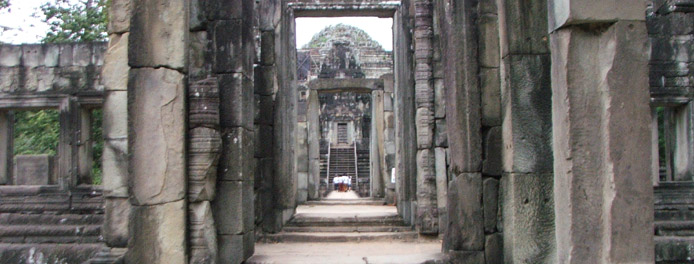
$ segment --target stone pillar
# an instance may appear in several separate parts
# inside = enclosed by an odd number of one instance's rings
[[[297,183],[296,148],[297,122],[296,60],[296,56],[286,56],[296,52],[294,37],[295,23],[292,11],[288,8],[282,8],[282,18],[275,31],[280,33],[275,39],[276,53],[276,66],[279,89],[276,96],[274,123],[274,135],[275,189],[275,218],[276,226],[281,227],[294,214],[296,206]]]
[[[500,185],[502,210],[504,259],[504,263],[554,263],[554,216],[552,198],[553,169],[552,164],[552,143],[550,63],[547,28],[547,3],[543,0],[520,1],[516,0],[498,0],[499,34],[500,44],[501,108],[502,176]]]
[[[442,38],[440,42],[445,92],[445,112],[450,164],[446,207],[448,214],[444,235],[443,248],[446,251],[462,252],[465,258],[458,261],[465,263],[479,263],[478,259],[484,259],[484,247],[485,243],[483,205],[482,207],[483,190],[481,170],[482,156],[482,147],[480,115],[480,93],[478,79],[477,31],[475,25],[476,3],[472,1],[454,1],[442,0],[437,2],[437,9]],[[439,150],[439,159],[446,155]]]
[[[417,152],[416,161],[417,167],[416,190],[417,206],[415,214],[415,227],[419,233],[428,234],[438,234],[438,216],[436,200],[436,179],[434,145],[434,134],[435,126],[434,113],[435,109],[434,102],[433,69],[433,6],[431,0],[420,0],[415,2],[415,24],[414,33],[415,55],[415,120],[417,140]]]
[[[376,90],[371,93],[372,104],[371,109],[372,111],[370,143],[370,160],[371,168],[370,172],[371,196],[380,198],[384,197],[384,192],[385,184],[384,180],[381,176],[383,166],[382,162],[385,161],[381,158],[384,154],[384,120],[383,118],[384,94],[382,90]]]
[[[414,214],[413,209],[416,192],[416,157],[416,134],[414,126],[415,109],[414,102],[414,82],[412,68],[413,54],[410,48],[412,44],[411,21],[409,6],[402,5],[394,18],[393,26],[394,36],[394,74],[395,78],[394,93],[395,97],[394,104],[398,106],[394,110],[395,121],[396,181],[397,206],[399,213],[407,224],[413,224]]]
[[[14,118],[10,111],[2,111],[0,114],[0,185],[7,185],[12,184],[13,150],[14,133]]]
[[[129,168],[128,189],[132,206],[126,263],[187,263],[186,215],[188,210],[186,204],[187,181],[186,170],[186,114],[185,99],[188,29],[188,1],[178,0],[171,1],[159,0],[133,0],[131,4],[132,14],[128,44],[128,63],[130,67],[127,95]]]
[[[554,184],[556,223],[556,263],[654,263],[653,216],[653,193],[651,177],[651,142],[648,73],[649,49],[644,16],[645,2],[636,0],[624,1],[601,1],[558,0],[549,1],[552,61],[552,100],[554,158],[554,165],[556,176]]]
[[[254,76],[255,42],[254,31],[255,9],[253,0],[231,1],[216,0],[207,2],[208,13],[207,13],[209,37],[211,43],[212,71],[217,77],[219,93],[220,130],[222,145],[218,168],[216,194],[212,207],[217,234],[217,263],[241,263],[253,254],[255,239],[254,235],[255,211],[254,183],[256,170],[255,147],[255,105]]]
[[[130,69],[128,62],[128,48],[130,25],[132,9],[131,0],[113,0],[109,9],[109,22],[108,26],[109,40],[108,48],[104,56],[104,65],[102,71],[102,81],[104,85],[103,124],[103,132],[104,144],[102,156],[102,182],[105,205],[105,214],[102,232],[106,245],[113,248],[126,248],[129,236],[129,218],[131,207],[129,200],[128,179],[128,76]]]
[[[307,114],[308,132],[308,147],[309,169],[309,178],[311,183],[308,187],[308,196],[309,200],[315,200],[320,199],[321,195],[319,192],[321,183],[320,172],[320,121],[319,117],[320,107],[320,102],[318,96],[318,92],[310,89],[308,97],[308,110]]]

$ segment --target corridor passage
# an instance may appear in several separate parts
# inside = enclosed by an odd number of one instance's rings
[[[295,216],[291,219],[280,233],[266,235],[258,240],[255,250],[255,255],[246,263],[405,263],[423,263],[429,261],[443,260],[444,256],[441,252],[441,241],[436,238],[422,238],[410,226],[406,225],[398,214],[395,206],[387,205],[381,200],[360,197],[352,191],[348,192],[332,192],[322,201],[310,201],[298,207]]]

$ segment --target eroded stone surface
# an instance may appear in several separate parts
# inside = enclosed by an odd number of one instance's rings
[[[154,205],[133,206],[130,216],[130,236],[126,258],[126,263],[180,264],[185,264],[189,260],[186,251],[186,214],[187,212],[186,203],[183,199],[178,201]]]
[[[185,85],[183,75],[176,71],[162,68],[158,69],[131,69],[128,96],[129,123],[131,127],[129,135],[129,145],[130,157],[129,161],[130,173],[129,184],[133,203],[137,205],[149,205],[175,201],[185,198],[186,183],[185,154],[185,125],[186,113],[184,105]]]

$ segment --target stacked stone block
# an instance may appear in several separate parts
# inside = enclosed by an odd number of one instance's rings
[[[437,1],[436,4],[441,35],[440,47],[443,72],[443,83],[445,94],[445,116],[447,132],[448,154],[449,163],[446,207],[448,214],[442,248],[460,263],[484,263],[485,244],[483,200],[482,167],[482,145],[480,103],[480,91],[478,78],[479,66],[478,58],[477,6],[476,1]],[[438,156],[443,156],[440,150]],[[439,161],[441,167],[444,163]]]
[[[434,136],[435,122],[434,118],[435,106],[434,102],[433,59],[434,50],[433,43],[433,6],[430,0],[415,1],[415,22],[414,33],[415,55],[415,119],[417,146],[417,156],[416,197],[417,203],[415,215],[415,227],[420,234],[438,234],[438,207],[436,201],[437,196],[436,189],[436,176],[434,146]]]
[[[149,1],[135,0],[128,3],[131,10],[127,52],[129,71],[127,97],[128,132],[128,192],[132,206],[130,215],[128,249],[126,256],[126,263],[188,263],[188,256],[186,230],[187,209],[186,130],[187,126],[186,95],[188,24],[188,1]]]
[[[648,57],[649,51],[644,12],[646,6],[644,1],[605,1],[558,0],[549,2],[549,24],[552,60],[552,109],[555,181],[554,192],[556,227],[556,263],[582,263],[589,260],[607,263],[654,263],[653,216],[653,192],[651,174],[651,142],[648,76]]]
[[[128,63],[128,58],[130,22],[132,15],[132,4],[130,0],[117,0],[111,2],[109,9],[110,18],[108,26],[109,40],[108,48],[104,56],[104,66],[102,72],[102,82],[104,86],[103,123],[103,130],[104,144],[102,160],[105,218],[102,230],[102,234],[108,247],[115,248],[126,248],[129,236],[129,217],[132,205],[129,200],[128,177],[128,78],[130,70]]]
[[[211,205],[216,231],[217,254],[216,263],[240,263],[253,255],[255,239],[255,199],[254,194],[256,166],[255,151],[255,120],[254,65],[256,52],[254,35],[255,19],[255,0],[241,1],[193,1],[198,5],[190,10],[197,10],[194,21],[201,21],[198,25],[190,25],[202,41],[205,34],[208,50],[203,49],[204,43],[198,44],[204,52],[195,56],[201,63],[200,73],[208,73],[216,78],[219,95],[219,132],[221,139],[221,148],[216,181],[216,195]]]
[[[552,154],[552,140],[550,61],[547,29],[547,1],[528,1],[503,0],[497,1],[499,22],[501,94],[501,124],[502,164],[501,193],[504,258],[504,263],[556,263],[554,257],[554,223],[552,185],[553,181]],[[490,138],[490,142],[496,139]]]

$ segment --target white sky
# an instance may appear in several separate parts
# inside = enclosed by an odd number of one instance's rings
[[[362,17],[352,17],[318,18],[306,17],[304,18],[296,18],[296,40],[297,48],[301,48],[310,41],[313,36],[329,25],[333,25],[341,23],[354,26],[363,30],[382,46],[387,51],[392,51],[392,40],[393,36],[392,31],[392,18]]]
[[[10,0],[11,7],[0,12],[0,41],[13,44],[30,43],[38,43],[45,35],[49,26],[42,22],[40,18],[42,14],[39,8],[41,4],[48,2],[48,0]],[[392,18],[362,17],[339,17],[335,18],[296,18],[296,35],[297,47],[299,48],[308,43],[314,35],[327,26],[341,23],[351,25],[362,29],[376,41],[380,43],[383,48],[388,51],[392,51]]]
[[[32,15],[36,14],[40,17],[43,15],[39,7],[48,0],[10,0],[10,8],[0,12],[0,41],[7,43],[17,44],[24,43],[38,43],[49,29],[48,25],[42,22],[40,18],[36,18]]]

